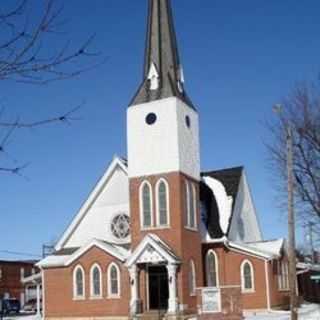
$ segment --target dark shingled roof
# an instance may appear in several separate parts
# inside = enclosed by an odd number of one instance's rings
[[[211,189],[203,182],[200,182],[200,198],[201,202],[205,205],[207,216],[204,220],[206,226],[208,230],[209,234],[212,238],[220,238],[224,235],[219,222],[220,222],[219,211],[217,204],[216,199]],[[233,210],[235,202],[236,196],[238,192],[240,181],[244,168],[242,167],[235,167],[233,168],[213,171],[203,172],[201,174],[202,177],[209,176],[221,182],[224,186],[228,195],[233,197]],[[233,215],[233,211],[230,218],[230,222]],[[230,229],[230,223],[229,226]]]
[[[202,171],[201,176],[209,176],[220,181],[224,186],[226,189],[227,194],[230,196],[235,197],[238,191],[238,189],[240,181],[244,167],[242,166],[238,166],[240,167],[237,167],[225,169],[213,171],[203,172]]]
[[[147,31],[145,55],[143,79],[142,83],[130,104],[130,106],[171,97],[178,97],[190,107],[195,109],[191,101],[188,97],[183,87],[183,78],[178,49],[170,0],[149,0],[148,22]],[[155,90],[150,90],[150,82],[148,78],[149,70],[153,62],[159,75],[159,88]]]

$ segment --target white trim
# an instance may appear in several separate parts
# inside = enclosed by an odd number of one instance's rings
[[[231,242],[226,242],[227,246],[235,249],[239,249],[240,251],[249,253],[257,257],[258,257],[269,260],[270,259],[274,258],[278,258],[278,256],[271,254],[266,253],[254,248],[244,245],[246,244],[241,244],[233,242],[229,241]]]
[[[102,298],[103,287],[102,284],[102,271],[100,265],[97,263],[95,263],[91,266],[90,271],[90,299],[98,299]],[[94,294],[94,291],[93,272],[95,268],[97,268],[99,272],[99,286],[100,292],[98,295]]]
[[[194,226],[189,226],[193,229],[197,230],[198,228],[198,220],[197,222],[198,208],[197,204],[198,202],[196,188],[193,182],[190,182],[191,186],[193,201],[194,210],[193,208],[194,220]]]
[[[189,275],[188,273],[189,290],[190,296],[195,296],[196,294],[196,271],[195,264],[192,258],[189,262]],[[192,281],[192,283],[189,282]],[[192,287],[189,286],[192,285]],[[191,275],[191,279],[190,277]]]
[[[107,272],[107,295],[109,299],[113,299],[120,298],[121,296],[121,272],[119,266],[115,263],[113,262],[109,264]],[[117,272],[117,294],[115,294],[111,292],[112,288],[111,277],[111,271],[112,267],[115,267]]]
[[[266,286],[267,306],[267,307],[270,312],[271,308],[271,302],[270,291],[270,287],[269,270],[269,264],[268,266],[269,261],[267,260],[265,260],[265,274]]]
[[[73,299],[76,300],[84,300],[85,298],[85,273],[84,268],[80,265],[78,265],[74,268],[73,273]],[[82,281],[83,293],[82,295],[78,295],[77,290],[78,292],[77,274],[77,273],[80,269],[82,276]]]
[[[242,293],[254,293],[255,291],[255,274],[253,265],[251,261],[247,259],[245,259],[241,264],[240,270],[241,274],[241,289]],[[245,282],[244,271],[244,267],[247,263],[250,267],[251,274],[251,278],[252,288],[249,289],[245,288]]]
[[[170,194],[169,185],[166,179],[162,178],[161,178],[157,181],[156,186],[156,224],[158,228],[169,228],[170,226]],[[159,187],[161,183],[164,183],[166,190],[166,206],[167,224],[165,225],[161,225],[160,222],[160,217],[159,198]]]
[[[212,249],[210,249],[209,251],[208,249],[205,260],[205,265],[207,277],[206,279],[208,288],[209,287],[213,287],[211,283],[211,286],[208,282],[209,271],[210,271],[208,267],[208,261],[209,255],[213,254],[215,260],[216,276],[216,287],[219,287],[220,282],[219,275],[219,261],[217,253]]]
[[[151,228],[153,228],[154,224],[153,209],[153,192],[152,187],[149,181],[148,180],[144,180],[140,185],[139,190],[139,201],[140,221],[140,226],[142,230],[147,230]],[[144,223],[144,210],[143,193],[143,189],[145,185],[148,185],[150,193],[150,216],[151,214],[150,222],[150,226],[145,226]]]
[[[83,204],[80,209],[71,222],[60,238],[55,247],[56,252],[57,251],[63,248],[66,243],[70,238],[75,230],[81,222],[94,202],[98,197],[104,189],[105,185],[109,182],[109,180],[118,166],[127,174],[128,174],[127,168],[123,160],[119,157],[115,157],[111,163],[104,174],[98,182],[92,191],[89,195],[87,199]]]
[[[190,185],[188,180],[185,180],[184,186],[185,184],[185,191],[184,189],[185,195],[185,202],[186,206],[184,214],[185,214],[186,221],[185,226],[186,228],[190,226],[190,204],[189,200],[190,194]]]
[[[129,268],[136,263],[136,262],[142,254],[146,248],[150,245],[151,246],[169,263],[177,264],[180,263],[179,259],[172,253],[170,252],[171,250],[169,246],[165,243],[157,236],[153,234],[149,233],[143,239],[135,249],[132,253],[131,255],[126,262],[126,266]]]

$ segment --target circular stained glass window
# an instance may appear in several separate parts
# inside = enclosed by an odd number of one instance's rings
[[[130,232],[130,219],[128,215],[124,214],[117,214],[113,219],[111,225],[111,229],[112,233],[116,238],[121,239],[125,239],[129,236]]]
[[[152,125],[156,122],[157,118],[157,117],[155,113],[149,113],[146,117],[146,122],[148,125]]]

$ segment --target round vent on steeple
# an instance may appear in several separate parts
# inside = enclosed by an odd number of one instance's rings
[[[152,125],[156,122],[157,118],[156,114],[154,113],[150,113],[147,115],[145,120],[148,125]]]

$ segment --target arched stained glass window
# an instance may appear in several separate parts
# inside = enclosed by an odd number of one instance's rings
[[[109,265],[108,272],[108,296],[113,297],[119,297],[120,295],[120,271],[117,265],[113,263]]]
[[[143,228],[147,228],[152,226],[152,192],[150,184],[146,182],[144,182],[140,191],[141,211],[142,226]]]
[[[207,254],[206,261],[206,265],[207,281],[207,285],[210,287],[217,287],[218,285],[218,259],[216,254],[214,251],[210,250]]]
[[[83,268],[81,266],[77,266],[74,270],[73,281],[73,286],[74,298],[79,299],[84,298],[85,296],[85,290],[84,283],[85,279],[84,272]]]
[[[247,260],[243,262],[241,266],[241,283],[242,291],[247,292],[245,291],[250,292],[254,291],[254,271],[253,266],[250,261]]]
[[[160,180],[157,185],[157,210],[158,210],[157,214],[158,216],[157,221],[159,226],[165,226],[169,225],[169,214],[168,209],[169,211],[168,194],[168,187],[167,183],[163,180]]]
[[[98,265],[94,265],[91,269],[91,296],[94,297],[100,297],[102,293],[101,286],[101,270],[99,266]]]

